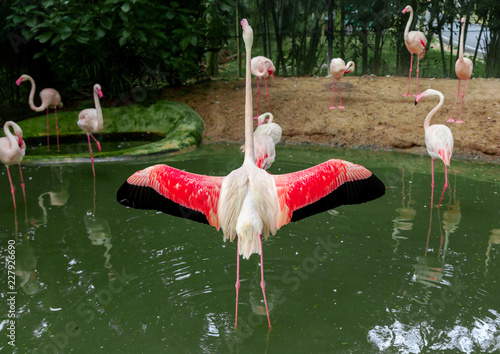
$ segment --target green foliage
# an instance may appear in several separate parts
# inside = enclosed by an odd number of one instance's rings
[[[197,9],[186,8],[173,1],[169,2],[142,0],[107,0],[88,2],[69,0],[63,2],[53,0],[33,1],[26,7],[26,1],[16,0],[11,8],[13,12],[8,18],[10,29],[19,31],[29,43],[37,42],[41,49],[35,54],[34,59],[43,57],[51,64],[52,70],[61,76],[61,81],[70,82],[75,89],[85,85],[90,87],[95,82],[100,82],[106,92],[113,96],[126,91],[135,83],[147,76],[155,79],[159,72],[163,72],[167,85],[178,85],[197,74],[198,68],[197,64],[203,52],[199,45],[203,40],[203,33],[197,15]]]

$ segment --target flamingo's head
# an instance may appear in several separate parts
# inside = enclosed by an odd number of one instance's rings
[[[250,47],[253,43],[253,30],[246,19],[242,19],[241,21],[241,25],[243,30],[243,38],[246,46]]]
[[[409,11],[413,9],[412,8],[409,4],[408,6],[406,6],[402,12],[404,14]]]
[[[429,89],[427,90],[426,90],[422,92],[416,96],[415,97],[415,105],[417,105],[417,103],[421,101],[427,94],[431,93]]]
[[[20,76],[16,81],[17,86],[18,86],[24,81],[27,79],[27,76],[23,74],[23,75]]]
[[[94,86],[94,90],[98,93],[99,98],[102,98],[103,96],[102,89],[100,85],[99,84],[95,84]]]
[[[24,149],[25,148],[25,144],[23,139],[22,136],[18,136],[17,139],[18,137],[18,144],[20,149]]]
[[[462,25],[464,22],[465,24],[466,19],[465,21],[465,17],[462,17],[461,20]]]

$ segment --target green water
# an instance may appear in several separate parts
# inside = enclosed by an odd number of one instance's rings
[[[100,350],[107,353],[340,353],[399,352],[490,352],[500,350],[500,291],[499,188],[500,166],[453,160],[449,175],[450,185],[440,208],[430,209],[430,157],[377,152],[277,146],[278,157],[269,172],[278,174],[300,170],[332,158],[341,158],[364,165],[385,182],[388,191],[384,197],[366,204],[342,207],[284,226],[264,243],[266,291],[273,328],[269,332],[260,287],[260,267],[257,255],[241,262],[241,280],[238,330],[234,331],[236,244],[223,242],[222,233],[211,227],[151,211],[128,209],[115,202],[116,190],[130,174],[154,163],[163,163],[195,173],[224,175],[241,164],[242,158],[236,145],[203,147],[190,152],[125,162],[96,162],[96,209],[93,217],[93,182],[90,164],[23,166],[27,199],[27,225],[17,167],[10,167],[16,187],[18,231],[16,250],[15,302],[16,314],[15,347],[9,346],[7,267],[8,243],[15,235],[14,215],[5,168],[0,171],[0,199],[1,313],[0,348],[6,351],[52,353],[58,352],[91,353]],[[444,181],[443,165],[436,163],[435,203],[439,199]]]
[[[146,133],[124,133],[102,134],[98,134],[93,135],[100,142],[102,150],[107,152],[127,149],[143,145],[147,142],[159,141],[165,137],[163,135]],[[60,146],[60,150],[57,152],[57,143],[56,136],[50,136],[50,152],[53,156],[72,154],[89,153],[89,149],[87,135],[83,133],[78,135],[64,135],[59,137]],[[29,138],[25,139],[27,148],[26,155],[47,155],[47,137],[38,137],[36,138]],[[94,154],[98,156],[98,149],[93,139],[91,137],[92,149]]]

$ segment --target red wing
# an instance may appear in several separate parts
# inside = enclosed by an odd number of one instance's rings
[[[171,215],[181,217],[203,223],[207,223],[219,229],[217,210],[221,184],[223,177],[207,176],[187,172],[164,165],[155,165],[135,173],[126,180],[117,192],[117,200],[123,205],[139,209],[149,209],[158,210]]]
[[[341,160],[330,160],[308,169],[289,174],[273,176],[275,181],[280,207],[280,212],[277,228],[290,222],[297,221],[309,216],[346,204],[360,204],[380,197],[385,194],[385,186],[379,179],[368,170],[362,166]]]

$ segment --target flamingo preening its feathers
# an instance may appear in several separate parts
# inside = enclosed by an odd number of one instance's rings
[[[245,115],[245,155],[243,165],[224,177],[200,175],[183,171],[164,165],[156,165],[137,172],[130,176],[117,192],[117,200],[123,205],[140,209],[154,209],[172,215],[211,225],[217,229],[222,228],[225,240],[237,240],[237,265],[235,326],[237,326],[239,283],[239,254],[248,259],[252,253],[260,254],[261,268],[261,284],[269,326],[271,327],[265,292],[263,269],[262,236],[266,239],[284,225],[341,205],[363,203],[381,197],[385,192],[384,184],[374,175],[364,167],[340,160],[331,160],[302,171],[281,175],[272,175],[256,166],[254,152],[254,145],[250,62],[253,39],[253,31],[245,18],[241,22],[246,50],[246,92]]]

